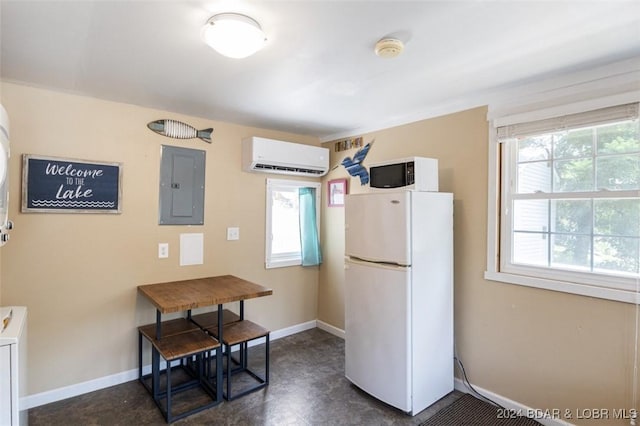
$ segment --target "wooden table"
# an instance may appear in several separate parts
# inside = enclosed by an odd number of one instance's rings
[[[189,310],[195,308],[227,303],[264,296],[271,295],[273,290],[231,275],[222,276],[210,277],[138,286],[138,291],[145,296],[163,313],[169,313]]]
[[[156,333],[157,339],[161,338],[161,314],[185,311],[190,315],[190,311],[195,308],[218,305],[218,315],[222,316],[222,304],[231,302],[240,301],[240,319],[244,319],[244,300],[273,294],[272,290],[268,288],[231,275],[218,276],[138,286],[138,291],[150,300],[157,310],[157,329]],[[219,318],[219,328],[221,333],[222,318]]]
[[[222,342],[223,324],[223,304],[240,301],[240,320],[244,319],[244,300],[270,295],[274,292],[270,289],[231,275],[220,276],[144,285],[138,286],[138,292],[149,300],[156,308],[156,339],[162,339],[162,324],[161,315],[174,312],[187,311],[187,318],[191,319],[191,310],[197,308],[217,305],[218,319],[218,341]],[[152,367],[156,372],[159,368],[159,359],[152,357]],[[222,357],[218,356],[216,361],[218,373],[222,371]],[[217,394],[222,395],[222,381],[220,378],[217,382]],[[155,396],[157,384],[155,379],[153,384]]]

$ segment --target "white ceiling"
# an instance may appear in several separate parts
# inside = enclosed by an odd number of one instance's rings
[[[580,71],[623,60],[640,58],[640,1],[406,1],[153,1],[60,1],[0,0],[0,75],[2,79],[216,120],[311,135],[327,140],[479,105],[486,104],[492,94],[568,72]],[[244,60],[223,58],[200,40],[200,29],[211,15],[222,12],[238,12],[250,15],[260,23],[269,38],[265,49]],[[372,51],[376,40],[390,35],[405,41],[405,51],[396,59],[377,58]]]

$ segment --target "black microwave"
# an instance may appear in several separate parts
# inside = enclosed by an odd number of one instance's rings
[[[403,159],[393,160],[372,164],[369,169],[370,181],[370,187],[377,189],[407,189],[421,191],[438,191],[438,159],[419,157],[411,157]]]

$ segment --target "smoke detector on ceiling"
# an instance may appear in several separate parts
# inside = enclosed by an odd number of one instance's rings
[[[383,38],[376,43],[375,48],[375,54],[380,57],[385,58],[392,58],[396,57],[403,51],[404,47],[403,42],[397,39],[389,38]]]

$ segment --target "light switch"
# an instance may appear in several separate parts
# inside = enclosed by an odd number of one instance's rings
[[[239,228],[237,227],[228,227],[227,230],[227,240],[239,240]]]
[[[161,258],[168,258],[169,256],[169,244],[167,243],[159,243],[158,248],[158,257]]]

